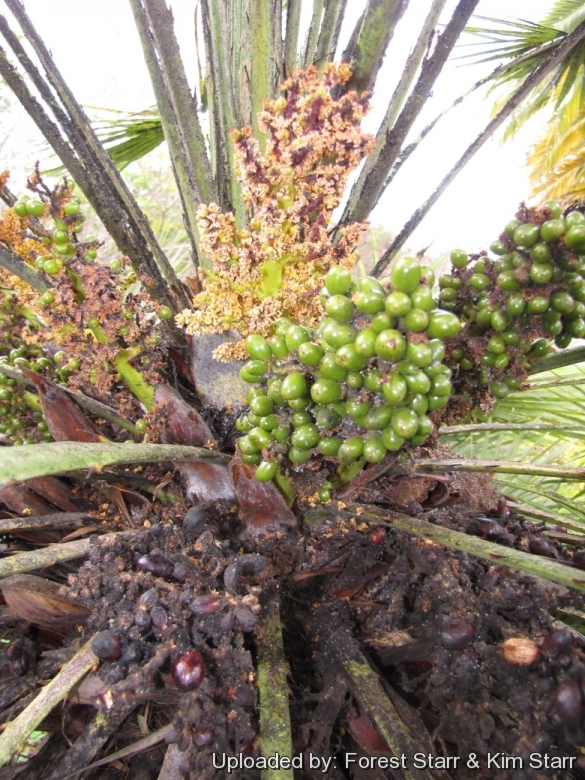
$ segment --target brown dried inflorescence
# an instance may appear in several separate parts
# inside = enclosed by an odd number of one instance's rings
[[[353,266],[352,253],[366,227],[363,223],[344,227],[336,244],[328,234],[327,227],[334,209],[339,205],[349,174],[373,148],[373,138],[361,132],[360,123],[369,106],[367,96],[349,92],[336,99],[331,92],[350,78],[349,66],[328,64],[320,75],[314,67],[295,74],[283,84],[284,95],[275,101],[267,100],[259,118],[261,130],[267,134],[266,150],[263,154],[249,127],[232,133],[238,164],[238,174],[248,215],[248,227],[239,229],[232,213],[222,213],[216,204],[200,205],[199,226],[204,251],[213,263],[213,271],[200,271],[205,289],[194,298],[194,309],[183,311],[176,320],[191,333],[215,333],[233,329],[243,337],[255,332],[267,336],[275,320],[282,315],[314,327],[323,314],[318,295],[323,277],[332,265]],[[214,356],[222,360],[246,357],[242,341],[220,345]]]
[[[67,266],[79,276],[85,297],[80,301],[65,272],[59,274],[59,285],[54,289],[55,301],[48,310],[43,310],[42,315],[50,330],[50,340],[70,356],[80,361],[80,369],[71,373],[68,380],[69,386],[103,394],[109,391],[116,378],[116,373],[112,366],[122,350],[153,341],[158,325],[149,296],[142,291],[127,295],[121,290],[119,273],[96,263],[89,264],[78,260],[71,260]],[[135,358],[146,381],[156,385],[159,377],[155,370],[158,360],[152,361],[156,350],[151,346],[148,350],[148,363],[139,364],[144,350],[139,350]],[[121,258],[122,263],[130,264],[127,258]],[[97,319],[98,327],[91,327]]]
[[[71,210],[68,206],[73,198],[73,185],[66,179],[51,190],[43,180],[37,167],[27,185],[45,211],[40,218],[18,210],[24,198],[12,208],[7,208],[0,222],[0,244],[36,269],[47,285],[47,293],[41,296],[24,282],[0,268],[0,283],[8,292],[0,306],[11,314],[9,333],[0,347],[0,355],[22,346],[22,357],[30,358],[44,354],[52,360],[32,361],[27,367],[51,373],[50,378],[68,382],[70,389],[81,389],[92,395],[110,392],[120,373],[125,383],[134,393],[133,384],[155,385],[159,380],[157,368],[161,361],[159,325],[154,303],[139,284],[127,258],[122,257],[109,267],[94,261],[100,244],[93,236],[81,241],[79,236],[84,218],[78,205]],[[129,412],[136,404],[133,395],[124,391],[116,401]],[[151,280],[143,277],[142,282],[147,286]],[[0,174],[0,185],[7,178]]]

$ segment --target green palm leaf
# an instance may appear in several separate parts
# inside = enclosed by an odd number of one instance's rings
[[[486,429],[452,435],[443,433],[441,439],[460,455],[481,460],[493,459],[494,455],[500,460],[577,467],[585,467],[585,458],[583,422],[585,418],[585,365],[581,364],[541,374],[532,384],[530,390],[511,394],[508,398],[497,403],[487,421]],[[503,493],[536,510],[543,510],[569,522],[572,528],[585,530],[585,505],[583,501],[584,485],[578,481],[572,483],[559,479],[529,475],[514,475],[513,481],[498,473],[493,480]],[[489,430],[489,423],[504,423],[551,424],[555,429],[543,430]],[[549,384],[560,379],[572,379],[576,384],[557,386]]]
[[[164,140],[164,136],[158,110],[154,107],[137,113],[128,113],[100,108],[96,109],[101,112],[107,111],[117,115],[113,118],[102,117],[93,123],[99,138],[120,170],[149,153],[161,144]]]
[[[570,2],[557,2],[548,17],[541,24],[523,20],[506,21],[483,17],[476,18],[490,23],[490,25],[468,27],[466,31],[480,39],[480,50],[466,56],[477,62],[501,61],[501,67],[495,75],[493,86],[504,90],[494,109],[495,113],[509,100],[510,96],[533,70],[563,42],[564,38],[585,18],[585,10]],[[506,136],[511,136],[536,112],[552,104],[558,108],[576,88],[580,94],[585,54],[585,43],[576,46],[560,63],[513,115],[507,127]]]

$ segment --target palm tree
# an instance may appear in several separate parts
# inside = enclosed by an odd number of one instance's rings
[[[41,543],[37,549],[21,551],[17,540],[0,564],[6,619],[37,623],[39,641],[59,645],[69,629],[64,651],[50,655],[39,673],[54,679],[35,697],[21,680],[1,691],[11,719],[0,735],[0,765],[6,763],[27,737],[100,659],[108,679],[79,687],[78,698],[98,695],[103,706],[68,753],[59,732],[24,770],[38,778],[55,744],[61,762],[51,776],[55,780],[88,766],[144,696],[148,701],[137,722],[144,733],[151,708],[174,720],[134,743],[132,753],[169,741],[160,776],[210,776],[210,743],[248,758],[259,726],[263,756],[292,756],[287,670],[276,583],[291,574],[292,592],[352,561],[360,576],[326,594],[316,610],[301,593],[311,639],[302,651],[309,658],[318,646],[318,670],[308,682],[298,677],[296,706],[305,707],[319,678],[323,692],[317,709],[318,743],[328,754],[332,729],[349,691],[356,706],[346,712],[348,731],[364,748],[411,756],[420,745],[432,752],[429,734],[404,701],[389,697],[344,616],[348,602],[396,558],[393,552],[379,564],[386,527],[423,543],[400,541],[418,569],[396,601],[408,605],[415,587],[432,577],[436,562],[444,582],[458,591],[464,578],[476,577],[469,554],[580,590],[585,585],[569,566],[454,529],[352,503],[356,492],[393,465],[393,477],[412,483],[441,471],[480,470],[579,480],[581,469],[551,465],[424,459],[406,468],[394,455],[355,477],[333,503],[329,485],[318,485],[319,508],[311,468],[297,470],[304,481],[299,495],[311,553],[301,566],[297,541],[288,548],[283,529],[294,524],[295,488],[283,473],[262,485],[242,457],[222,452],[207,421],[173,389],[189,373],[186,343],[172,324],[164,336],[170,357],[165,384],[153,387],[148,373],[160,342],[156,317],[166,322],[200,291],[181,282],[118,168],[166,139],[190,244],[193,269],[214,284],[213,252],[251,242],[238,159],[258,164],[267,143],[260,114],[267,98],[276,112],[281,82],[300,68],[315,89],[311,99],[319,101],[317,72],[330,74],[348,4],[345,0],[314,0],[306,38],[300,40],[301,0],[202,0],[196,16],[203,42],[201,103],[191,94],[173,27],[172,13],[163,0],[130,0],[158,107],[113,128],[104,147],[19,0],[4,0],[35,58],[1,15],[0,32],[13,55],[0,50],[0,74],[31,116],[134,270],[117,261],[112,273],[124,272],[123,282],[112,289],[110,270],[72,261],[67,267],[68,300],[76,324],[58,322],[57,336],[81,349],[89,345],[88,382],[104,367],[110,383],[125,384],[134,397],[120,406],[62,387],[39,374],[44,358],[26,359],[16,348],[0,366],[2,400],[25,403],[58,440],[0,452],[2,499],[16,508],[34,485],[36,514],[2,518],[1,533]],[[315,242],[312,229],[331,254],[346,251],[345,236],[366,218],[410,150],[409,133],[479,0],[461,0],[439,35],[436,30],[446,0],[432,0],[378,131],[375,148],[353,184],[340,222],[328,229],[315,203],[296,214],[303,231],[298,244]],[[69,238],[80,219],[69,182],[45,190],[38,171],[32,184],[62,221],[49,230],[33,220],[44,215],[44,204],[17,202],[1,183],[3,199],[12,207],[12,240],[20,255],[0,244],[0,265],[41,295],[47,318],[63,314],[64,300],[51,279],[64,265],[31,251],[17,217],[25,213],[37,247],[61,246],[67,258]],[[342,56],[352,74],[332,87],[336,101],[356,91],[346,105],[362,152],[369,144],[356,127],[369,90],[374,89],[382,61],[408,0],[369,0]],[[460,169],[523,102],[584,46],[584,20],[524,66],[522,83],[390,245],[372,273],[379,276]],[[127,530],[88,540],[86,534],[106,529],[88,523],[71,485],[51,478],[68,473],[119,508]],[[460,650],[473,640],[475,628],[468,617],[445,621],[438,601],[432,639],[446,664],[445,651]],[[542,652],[534,640],[513,638],[502,648],[506,663],[529,666]],[[27,635],[11,643],[5,655],[11,674],[25,676],[35,648]],[[381,653],[405,652],[401,617],[386,637],[386,627],[373,641]],[[265,260],[258,297],[264,302],[280,280],[282,258]],[[44,324],[24,302],[15,309],[10,289],[2,305],[25,323],[27,338]],[[66,562],[90,556],[74,573],[68,589],[28,571],[49,568],[62,583]],[[52,348],[50,366],[60,384],[80,367]],[[236,499],[249,537],[236,540],[229,528]],[[185,492],[152,464],[172,462],[185,479]],[[145,493],[156,499],[161,518],[184,522],[141,526],[152,505]],[[74,654],[76,628],[85,621],[98,632]],[[213,503],[218,534],[205,527],[202,494]],[[553,354],[540,368],[575,362],[583,352]],[[574,678],[559,682],[557,711],[571,721],[563,709]],[[230,410],[222,408],[216,436],[232,436]],[[436,545],[448,545],[465,554],[441,565]],[[569,498],[564,504],[577,515],[564,527],[582,534],[581,516]],[[163,444],[134,443],[148,427],[162,438]],[[266,340],[250,342],[261,357],[244,371],[261,370]],[[96,241],[82,243],[83,260],[93,258]],[[319,552],[333,538],[332,560],[322,560]],[[210,235],[216,227],[230,238],[213,244]],[[276,194],[258,176],[266,202]],[[295,195],[279,190],[283,211]],[[546,613],[533,598],[530,605],[546,623]],[[207,138],[198,108],[209,112]],[[98,428],[79,411],[80,405],[100,422]],[[255,425],[257,438],[268,440],[273,435]],[[277,223],[288,236],[300,225]],[[369,527],[366,552],[357,535]],[[215,392],[222,377],[215,374],[207,383]],[[407,779],[431,776],[407,768]],[[52,503],[64,511],[41,517]],[[563,428],[553,422],[546,429],[552,437]],[[299,650],[296,632],[286,654]],[[490,533],[502,525],[482,518]],[[134,336],[144,342],[137,348],[124,341]],[[312,736],[308,732],[296,735],[304,746]],[[273,777],[292,778],[287,766]],[[112,319],[99,320],[102,303]],[[76,529],[64,541],[58,529]],[[258,530],[277,530],[258,541]],[[310,170],[300,195],[311,188]],[[241,293],[234,275],[230,292]],[[125,748],[107,760],[127,757]],[[481,434],[497,432],[490,422]],[[193,355],[199,382],[202,368]],[[201,339],[189,344],[197,354]]]
[[[545,131],[527,157],[534,196],[558,198],[566,204],[583,199],[583,161],[582,150],[583,100],[582,86],[585,63],[585,47],[581,43],[565,56],[531,94],[513,113],[507,123],[504,138],[510,138],[532,117],[542,111],[550,112]],[[500,65],[493,77],[493,89],[498,95],[495,110],[504,105],[532,70],[561,45],[566,38],[585,19],[585,9],[579,0],[557,0],[540,23],[523,21],[504,21],[493,19],[482,19],[487,24],[471,26],[467,30],[482,40],[480,51],[468,56],[483,62],[499,61]]]

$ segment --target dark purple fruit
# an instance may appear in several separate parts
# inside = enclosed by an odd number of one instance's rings
[[[206,727],[197,729],[193,732],[192,737],[193,743],[196,747],[201,748],[211,744],[214,738],[214,730],[210,727]]]
[[[235,562],[239,574],[246,576],[250,576],[262,573],[268,564],[268,560],[265,556],[258,554],[243,554],[238,557]]]
[[[537,555],[555,558],[557,557],[556,549],[545,537],[535,536],[530,539],[528,547],[530,552]]]
[[[481,517],[476,520],[475,526],[478,534],[484,538],[493,541],[501,539],[507,536],[507,530],[495,520],[487,517]]]
[[[5,651],[5,655],[8,660],[16,660],[21,654],[23,650],[23,647],[20,641],[16,640],[9,644]]]
[[[467,620],[460,618],[447,618],[444,622],[440,634],[442,643],[445,648],[449,650],[456,650],[461,649],[470,643],[475,638],[475,626]]]
[[[585,570],[585,550],[578,550],[573,553],[572,560],[574,566],[580,569]]]
[[[30,666],[30,655],[25,649],[21,648],[19,654],[13,659],[9,661],[9,667],[12,673],[18,676],[23,676],[27,674]]]
[[[579,684],[574,679],[566,679],[558,687],[555,694],[555,708],[558,715],[564,723],[576,723],[581,720],[583,713],[583,696]]]
[[[168,614],[166,610],[160,605],[156,605],[151,609],[150,613],[150,617],[152,621],[154,627],[161,631],[165,631],[168,626]]]
[[[205,509],[200,506],[193,506],[187,513],[183,521],[183,531],[188,540],[194,543],[201,535],[205,526]]]
[[[235,610],[235,619],[243,632],[251,632],[255,627],[257,620],[256,615],[246,605],[238,605]]]
[[[189,607],[193,614],[197,616],[203,616],[215,613],[223,606],[223,600],[217,594],[209,594],[207,595],[199,596],[192,601]]]
[[[151,625],[151,619],[150,615],[147,611],[143,610],[138,610],[135,614],[134,619],[135,625],[142,631],[149,629]]]
[[[158,592],[155,588],[151,588],[143,593],[140,597],[138,601],[138,606],[145,609],[149,609],[155,605],[159,597]]]
[[[158,553],[149,553],[151,554],[138,557],[136,561],[136,568],[142,571],[148,572],[158,577],[168,580],[172,578],[174,568],[172,563]]]
[[[203,657],[198,651],[191,651],[179,655],[174,661],[172,665],[172,674],[173,678],[179,687],[188,690],[192,690],[198,687],[201,683],[203,679],[205,666]]]
[[[371,530],[368,535],[369,540],[374,544],[378,545],[382,545],[384,543],[386,536],[386,530],[382,527],[378,527]]]
[[[233,591],[237,584],[239,578],[239,574],[237,566],[234,562],[228,566],[226,568],[223,575],[223,579],[225,587],[228,591]]]
[[[573,639],[571,632],[566,628],[560,628],[552,631],[545,637],[542,643],[542,649],[545,651],[555,655],[569,650],[572,645]]]
[[[122,656],[122,640],[120,636],[115,634],[112,631],[106,630],[97,634],[92,641],[92,652],[101,660],[110,662],[117,661]]]

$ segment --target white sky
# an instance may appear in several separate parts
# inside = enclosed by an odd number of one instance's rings
[[[81,103],[92,106],[106,106],[135,112],[153,105],[154,100],[129,4],[121,0],[25,0],[26,9],[51,50],[60,70]],[[501,145],[498,136],[489,141],[456,179],[407,243],[414,252],[430,244],[429,254],[433,257],[457,245],[472,250],[488,247],[515,212],[520,201],[528,197],[529,185],[524,163],[527,150],[542,129],[546,117],[538,117],[511,142]],[[482,91],[468,99],[440,123],[401,170],[372,215],[372,222],[397,231],[424,200],[488,121],[492,102]],[[430,4],[430,0],[413,0],[401,21],[380,75],[366,129],[374,132],[398,78],[404,62]],[[19,184],[39,156],[40,141],[33,125],[19,110],[2,118],[2,135],[10,134],[3,146],[0,137],[0,169],[7,167],[13,170],[12,188],[20,192]],[[456,61],[447,64],[415,129],[415,133],[495,64],[471,67]],[[481,0],[476,13],[499,18],[525,18],[538,22],[550,7],[550,0]],[[178,35],[189,76],[194,81],[193,0],[172,0]],[[351,13],[357,18],[366,0],[350,0]],[[456,1],[449,0],[442,21],[449,20]]]

